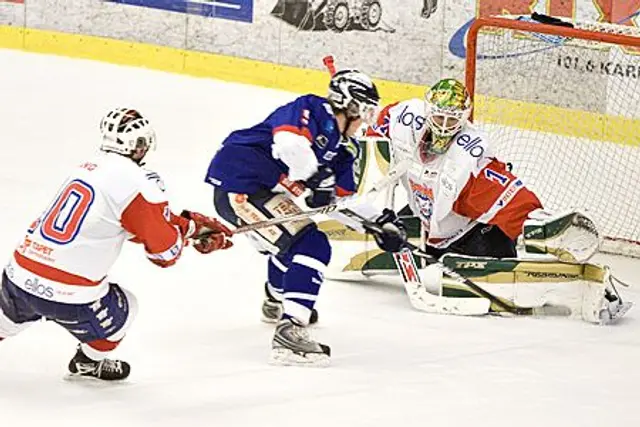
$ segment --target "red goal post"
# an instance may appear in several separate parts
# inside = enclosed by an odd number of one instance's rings
[[[466,85],[474,101],[474,123],[487,131],[497,156],[513,164],[513,170],[538,194],[546,208],[553,210],[576,208],[584,210],[595,219],[604,237],[603,251],[640,257],[640,28],[602,23],[575,23],[575,28],[536,22],[527,17],[493,17],[478,19],[472,24],[467,37]]]

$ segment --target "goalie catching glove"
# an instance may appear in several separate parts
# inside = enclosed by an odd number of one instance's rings
[[[189,220],[188,230],[183,234],[188,241],[192,241],[194,249],[203,254],[207,254],[217,250],[230,248],[234,243],[229,239],[233,233],[232,231],[216,219],[199,213],[183,210],[180,216]]]
[[[554,255],[561,261],[570,262],[585,262],[593,256],[598,249],[600,240],[598,231],[592,220],[582,213],[574,211],[567,211],[555,214],[539,209],[529,213],[529,218],[524,223],[523,235],[526,253],[546,253]]]

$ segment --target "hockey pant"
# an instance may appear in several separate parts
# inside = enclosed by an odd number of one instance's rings
[[[54,322],[64,328],[81,342],[83,351],[92,359],[99,360],[105,357],[107,353],[115,349],[124,336],[137,312],[137,302],[135,296],[115,283],[110,283],[108,292],[105,296],[94,302],[83,304],[69,304],[45,300],[29,293],[16,286],[3,270],[0,292],[0,338],[5,338],[16,335],[37,321],[43,319]]]
[[[326,235],[317,228],[316,224],[308,219],[278,225],[248,233],[253,245],[262,253],[269,256],[268,267],[269,288],[273,296],[283,301],[284,318],[293,318],[302,323],[307,325],[324,278],[324,274],[331,257],[331,248]],[[302,211],[287,195],[266,190],[250,195],[231,193],[215,187],[214,192],[214,205],[218,214],[228,222],[237,226],[274,218]]]
[[[498,227],[494,225],[481,224],[477,224],[463,236],[454,242],[446,248],[439,249],[427,246],[425,251],[431,255],[438,258],[447,253],[453,253],[461,255],[500,258],[514,258],[517,256],[516,241],[511,239]]]

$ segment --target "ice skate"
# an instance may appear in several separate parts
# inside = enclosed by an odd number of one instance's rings
[[[330,347],[312,340],[306,328],[292,319],[283,319],[278,322],[272,343],[272,350],[270,360],[270,364],[324,367],[329,366],[330,362]]]
[[[283,303],[274,297],[269,290],[268,283],[265,283],[265,297],[262,304],[262,316],[261,320],[266,323],[276,323],[280,321],[283,313]],[[309,324],[315,324],[318,320],[318,313],[314,307],[311,313]]]
[[[107,381],[116,381],[126,379],[130,373],[130,366],[127,362],[116,360],[104,359],[100,361],[94,361],[84,354],[79,345],[77,351],[70,362],[68,368],[70,373],[68,379],[83,378],[92,378]]]
[[[601,325],[607,325],[616,322],[628,312],[634,304],[631,302],[623,301],[613,292],[606,288],[605,293],[605,304],[599,314]]]

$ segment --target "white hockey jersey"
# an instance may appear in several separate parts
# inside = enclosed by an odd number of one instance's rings
[[[478,223],[498,225],[510,238],[514,239],[522,232],[522,225],[529,212],[542,207],[538,198],[526,188],[522,181],[509,172],[505,164],[497,160],[493,155],[486,135],[469,123],[454,136],[452,144],[445,154],[419,160],[418,143],[425,131],[424,100],[413,99],[389,105],[382,110],[376,124],[368,130],[368,135],[389,138],[392,164],[407,159],[412,160],[411,166],[402,181],[409,197],[409,204],[414,214],[420,217],[428,234],[427,244],[439,248],[445,248],[457,240]]]
[[[10,280],[25,291],[47,300],[75,304],[92,302],[104,296],[108,291],[107,274],[119,255],[123,242],[128,239],[144,244],[148,259],[163,267],[173,264],[179,256],[183,247],[183,235],[188,227],[188,220],[173,215],[168,206],[162,181],[157,174],[144,169],[128,158],[112,153],[102,153],[93,160],[81,164],[68,176],[57,195],[42,215],[31,225],[5,270]]]

